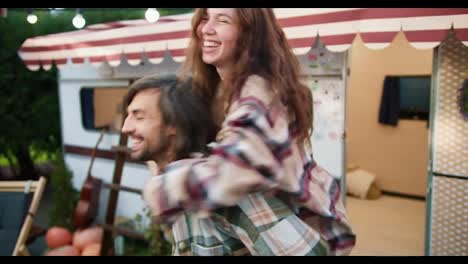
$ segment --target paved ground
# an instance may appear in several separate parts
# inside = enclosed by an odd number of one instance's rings
[[[355,247],[351,253],[352,256],[424,256],[425,227],[425,216],[426,203],[423,201],[384,195],[377,200],[364,200],[348,196],[346,202],[346,209],[349,215],[349,219],[357,236],[357,242]]]

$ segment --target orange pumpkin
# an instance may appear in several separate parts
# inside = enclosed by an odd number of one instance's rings
[[[82,256],[100,256],[101,244],[99,243],[95,243],[88,245],[82,250],[81,255]]]
[[[67,245],[70,245],[72,241],[72,236],[71,232],[67,229],[62,227],[54,226],[49,229],[46,234],[45,239],[46,239],[46,243],[49,249],[52,249],[60,247]]]
[[[85,229],[76,231],[73,236],[73,245],[79,249],[82,250],[88,245],[94,244],[97,243],[101,243],[103,234],[103,229],[100,227],[92,227]]]
[[[51,250],[46,253],[46,256],[80,256],[80,252],[79,249],[71,245],[68,245],[64,246],[57,248]]]

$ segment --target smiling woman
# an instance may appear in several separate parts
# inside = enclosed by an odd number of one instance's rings
[[[312,128],[312,94],[300,77],[300,66],[272,9],[266,8],[202,8],[196,10],[192,20],[191,37],[183,70],[192,78],[193,89],[207,98],[218,129],[213,147],[207,157],[197,157],[172,162],[145,186],[145,201],[150,205],[153,215],[162,221],[174,222],[173,232],[176,255],[298,255],[348,255],[355,242],[355,236],[348,222],[338,181],[314,161],[309,140]],[[205,228],[208,224],[190,220],[194,216],[213,219],[218,222],[230,239],[226,241],[216,234],[216,225]],[[214,243],[199,241],[198,237],[207,238],[213,237]],[[189,216],[179,222],[179,212]],[[261,218],[258,212],[265,212]]]
[[[197,32],[202,48],[202,57],[204,62],[215,66],[222,79],[226,73],[226,68],[231,68],[232,66],[238,33],[238,20],[234,9],[221,9],[213,8],[208,10],[203,16],[200,23],[197,28]]]

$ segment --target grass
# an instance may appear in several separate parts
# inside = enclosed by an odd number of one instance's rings
[[[0,166],[9,166],[9,162],[8,161],[5,157],[1,156],[0,157]]]
[[[35,149],[31,147],[30,150],[31,157],[35,165],[36,164],[40,164],[55,160],[57,158],[55,153],[51,153],[46,151],[40,151]],[[10,165],[8,159],[0,154],[0,166],[8,166]],[[17,165],[17,161],[15,157],[13,157],[13,161],[15,165]]]
[[[31,150],[31,156],[35,164],[39,164],[44,163],[51,161],[56,160],[57,156],[56,158],[57,154],[56,153],[52,153],[44,151],[39,151]]]

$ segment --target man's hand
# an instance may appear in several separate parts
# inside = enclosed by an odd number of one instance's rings
[[[157,176],[159,173],[159,168],[158,164],[154,161],[147,161],[146,163],[152,175],[153,176]]]

